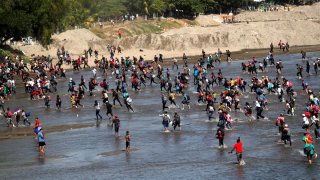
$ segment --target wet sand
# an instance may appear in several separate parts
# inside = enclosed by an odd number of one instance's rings
[[[261,58],[263,58],[267,56],[270,49],[244,49],[240,51],[231,51],[231,58],[235,61],[248,59],[252,59],[252,57]],[[308,56],[308,52],[315,52],[320,51],[320,45],[300,46],[294,46],[290,47],[289,52],[283,52],[279,50],[277,45],[274,45],[274,53],[272,53],[276,56],[281,55],[285,55],[299,53],[300,53],[302,49],[303,51],[307,52],[307,58]],[[201,53],[201,49],[199,49],[199,55],[193,56],[188,56],[188,52],[184,52],[187,54],[189,64],[190,63],[195,63],[202,57]],[[164,55],[164,61],[163,65],[172,65],[172,61],[173,57],[168,57],[166,54],[162,54]],[[95,67],[94,61],[95,59],[92,55],[91,59],[89,56],[89,64],[91,67]],[[74,68],[70,65],[63,64],[62,67],[67,70],[71,70]],[[209,50],[205,50],[207,55],[216,53],[217,52],[217,48],[213,51]],[[178,61],[178,65],[183,63],[182,58],[182,53],[181,56],[175,57]],[[226,55],[224,50],[223,53],[221,61],[222,59],[222,62],[226,61]],[[140,57],[136,55],[141,53],[135,53],[137,54],[132,53],[134,54],[130,54],[130,58],[132,58],[132,56],[138,57]],[[117,53],[114,55],[120,59],[119,57],[123,57],[123,55]],[[153,55],[151,56],[158,55],[160,51],[154,51]],[[147,62],[151,62],[154,60],[146,58],[145,61]],[[56,58],[55,57],[53,61],[55,65],[58,62]],[[109,53],[105,54],[104,53],[105,57],[109,57]],[[76,54],[75,57],[79,56],[79,54]],[[82,64],[81,67],[83,66]]]
[[[12,127],[8,128],[5,130],[0,131],[0,141],[4,140],[13,139],[24,138],[30,136],[34,136],[34,131],[33,133],[34,128],[31,126],[23,126],[21,127]],[[66,131],[74,129],[86,128],[95,126],[95,124],[93,123],[87,123],[85,124],[70,124],[54,126],[46,127],[42,128],[44,129],[42,130],[46,132],[44,133],[60,132]]]
[[[259,58],[263,58],[267,57],[268,53],[270,50],[269,48],[267,49],[244,49],[240,51],[236,51],[232,52],[231,50],[231,57],[233,61],[251,59],[254,57]],[[280,55],[299,54],[302,50],[306,52],[307,52],[307,57],[311,56],[308,56],[308,52],[315,52],[320,51],[320,45],[300,46],[294,46],[290,47],[289,52],[284,52],[277,47],[277,45],[274,45],[274,50],[273,55],[276,57]],[[195,56],[191,56],[187,58],[189,58],[191,63],[196,63],[201,57],[202,59],[201,51],[199,48],[199,55]],[[171,65],[172,63],[172,58],[165,58],[163,62],[167,65]],[[226,59],[226,55],[224,51],[222,57],[222,62],[227,60]],[[183,56],[175,58],[179,59],[178,63],[182,65],[183,61],[181,61],[182,57]],[[213,52],[209,51],[211,52],[206,52],[207,56],[209,54],[213,54],[217,51]]]

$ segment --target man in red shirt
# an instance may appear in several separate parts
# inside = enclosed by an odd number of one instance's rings
[[[37,134],[38,134],[41,128],[40,127],[40,121],[38,117],[36,117],[35,122],[34,130],[34,134],[36,137],[37,139]]]
[[[35,128],[38,128],[40,125],[40,121],[38,117],[36,117],[35,122]]]
[[[240,138],[241,137],[238,137],[237,141],[238,142],[234,144],[233,149],[228,153],[232,153],[235,149],[236,151],[236,152],[238,164],[240,164],[242,160],[242,151],[243,153],[242,146],[242,142]]]

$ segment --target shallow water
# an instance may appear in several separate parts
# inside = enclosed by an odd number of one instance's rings
[[[269,102],[269,110],[262,113],[270,119],[248,122],[242,112],[232,112],[232,118],[240,121],[234,123],[235,130],[226,131],[225,144],[229,147],[225,150],[218,149],[218,142],[215,136],[216,122],[205,122],[208,118],[204,110],[206,106],[198,106],[196,102],[196,94],[191,94],[196,90],[190,86],[187,93],[191,95],[192,109],[178,110],[182,120],[182,132],[163,133],[160,115],[162,107],[159,86],[148,87],[139,92],[133,92],[129,89],[136,113],[128,113],[125,107],[116,106],[113,110],[121,119],[120,138],[115,138],[112,129],[107,126],[108,121],[105,115],[106,109],[101,109],[104,120],[93,127],[58,132],[46,133],[45,127],[67,124],[96,123],[93,103],[94,99],[100,100],[100,87],[93,97],[87,97],[81,102],[85,107],[78,110],[70,109],[70,102],[67,93],[67,81],[59,81],[59,94],[63,96],[63,108],[60,112],[54,109],[55,97],[54,95],[50,110],[45,110],[43,100],[32,101],[28,100],[29,96],[25,94],[22,88],[18,88],[17,94],[6,105],[13,108],[21,106],[32,113],[32,121],[35,116],[39,116],[43,127],[47,145],[47,151],[45,157],[39,157],[37,150],[37,142],[33,137],[27,136],[22,138],[0,141],[0,179],[58,179],[90,179],[211,179],[215,178],[240,179],[287,179],[294,177],[301,179],[320,178],[318,171],[319,164],[316,159],[311,167],[307,165],[306,157],[301,155],[303,144],[301,140],[303,132],[300,125],[302,120],[300,116],[303,110],[306,99],[306,95],[298,95],[296,116],[292,117],[286,116],[286,120],[292,130],[293,147],[287,147],[276,142],[280,138],[276,135],[278,131],[274,124],[275,119],[285,108],[285,103],[278,103],[276,95],[266,95]],[[300,54],[276,56],[276,60],[281,59],[284,64],[283,75],[294,83],[294,87],[297,91],[301,89],[300,81],[296,77],[295,63],[301,63]],[[242,75],[240,65],[241,61],[229,63],[220,63],[223,74],[230,79],[239,75],[245,78],[249,83],[250,75]],[[236,157],[227,153],[239,135],[243,141],[245,166],[235,165]],[[125,147],[123,136],[126,130],[130,130],[132,137],[132,147],[134,151],[128,154],[123,151]],[[89,71],[78,73],[68,72],[66,76],[71,77],[78,83],[82,74],[87,80],[93,74]],[[315,92],[319,92],[319,76],[311,76],[305,78]],[[246,101],[253,103],[255,95],[249,93],[248,98],[240,98],[242,106]],[[275,67],[269,67],[269,73],[261,73],[257,76],[266,75],[275,78]],[[0,131],[12,131],[5,127],[2,120]],[[320,52],[308,53],[308,56],[320,56]],[[180,106],[182,97],[176,96],[176,101]],[[171,115],[177,109],[169,109]],[[219,92],[223,87],[215,87]],[[319,145],[316,141],[315,146],[319,150]]]

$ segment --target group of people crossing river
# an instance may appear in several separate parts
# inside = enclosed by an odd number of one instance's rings
[[[278,102],[283,105],[285,111],[279,109],[279,117],[274,120],[279,136],[279,143],[293,145],[290,117],[301,116],[301,132],[305,134],[302,139],[304,143],[304,152],[308,159],[308,163],[312,164],[312,159],[316,154],[313,135],[317,140],[320,136],[318,115],[319,111],[319,104],[318,93],[309,86],[308,79],[313,75],[317,76],[320,59],[311,60],[306,58],[306,52],[301,51],[302,58],[296,61],[297,80],[302,84],[295,84],[291,77],[285,77],[286,71],[290,71],[280,59],[275,56],[273,46],[270,45],[270,51],[266,53],[266,57],[261,59],[256,57],[242,62],[239,68],[243,73],[230,78],[228,67],[220,67],[225,58],[228,64],[234,62],[228,49],[224,55],[220,50],[213,54],[206,54],[205,50],[202,50],[202,56],[196,61],[185,54],[181,58],[165,59],[163,54],[156,55],[152,61],[148,61],[141,57],[123,57],[119,59],[115,56],[121,54],[114,45],[108,48],[109,54],[101,56],[98,51],[94,51],[90,48],[77,58],[72,58],[68,51],[63,47],[57,51],[57,57],[45,56],[33,56],[29,64],[18,58],[14,59],[6,57],[0,67],[0,104],[3,116],[9,128],[34,125],[34,133],[37,137],[39,145],[39,152],[45,154],[45,137],[38,116],[34,124],[29,118],[33,112],[29,112],[22,108],[12,109],[6,106],[6,102],[17,93],[16,81],[24,85],[24,92],[30,95],[30,100],[39,101],[43,100],[46,108],[55,108],[58,112],[64,106],[63,101],[69,101],[72,108],[81,110],[85,106],[80,102],[84,99],[92,99],[92,109],[97,121],[108,120],[108,124],[114,127],[116,137],[119,137],[120,129],[127,129],[121,125],[119,108],[125,108],[128,113],[140,113],[132,93],[142,93],[149,88],[159,88],[158,98],[160,114],[154,109],[155,117],[162,119],[162,125],[165,133],[183,131],[183,124],[184,120],[181,115],[186,112],[206,114],[208,123],[217,123],[214,134],[219,142],[219,148],[222,150],[228,147],[224,143],[225,131],[234,131],[234,124],[237,120],[234,116],[235,112],[243,114],[244,120],[250,123],[261,120],[274,121],[266,116],[269,106],[269,100],[272,96],[276,97]],[[72,77],[67,77],[66,68],[80,72],[91,71],[90,79],[86,79],[79,73],[80,81],[76,82]],[[238,163],[244,165],[242,158],[242,141],[246,140],[239,137],[230,152],[236,151]],[[303,96],[306,101],[304,108],[298,109],[296,101],[297,96]],[[126,131],[125,139],[127,152],[130,152],[131,132]],[[67,86],[66,93],[70,99],[65,99],[58,87]],[[89,67],[89,58],[94,58],[95,67]],[[199,112],[194,107],[200,108],[204,111]],[[245,100],[252,97],[254,102]],[[99,75],[104,79],[99,82]],[[54,64],[54,58],[59,59]],[[302,110],[303,114],[296,114]],[[314,84],[314,88],[320,84]],[[101,112],[106,110],[105,115]],[[314,69],[313,74],[310,67]]]

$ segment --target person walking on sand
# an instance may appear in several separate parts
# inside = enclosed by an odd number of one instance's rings
[[[129,131],[126,131],[125,141],[126,147],[126,152],[130,153],[128,152],[130,152],[130,148],[131,136]]]

